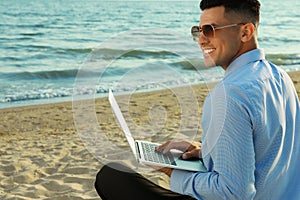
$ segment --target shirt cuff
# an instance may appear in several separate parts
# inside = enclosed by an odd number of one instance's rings
[[[170,179],[170,187],[171,191],[181,194],[184,194],[183,187],[184,181],[187,176],[193,173],[191,172],[190,172],[182,170],[178,170],[174,169],[172,172]]]

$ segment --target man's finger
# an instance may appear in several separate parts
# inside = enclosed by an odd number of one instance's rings
[[[189,152],[187,152],[183,154],[182,157],[184,159],[188,159],[192,157],[191,153]]]
[[[161,151],[167,147],[165,146],[168,146],[170,142],[170,141],[167,142],[161,145],[156,147],[156,151]]]
[[[169,144],[165,145],[165,149],[164,147],[163,152],[165,154],[169,152],[170,152],[170,150],[174,149],[179,150],[184,152],[189,148],[190,144],[189,142],[181,141],[179,142],[169,142]]]
[[[201,156],[200,155],[201,150],[199,149],[194,149],[194,150],[186,152],[182,155],[182,158],[185,159],[196,158],[200,159]]]

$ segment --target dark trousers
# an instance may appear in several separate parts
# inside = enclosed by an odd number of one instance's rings
[[[131,169],[125,166],[118,163],[111,163],[106,165],[98,172],[95,183],[95,187],[98,193],[102,200],[131,200],[135,199],[148,200],[161,200],[159,199],[168,200],[194,200],[192,197],[178,194],[157,185]]]

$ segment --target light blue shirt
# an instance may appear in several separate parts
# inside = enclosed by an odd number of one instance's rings
[[[270,200],[300,200],[300,109],[299,100],[292,81],[283,70],[265,60],[263,50],[257,49],[246,53],[234,60],[226,70],[224,79],[213,89],[207,97],[203,106],[202,127],[203,131],[202,138],[202,152],[203,160],[208,172],[190,172],[178,170],[173,170],[170,181],[171,191],[192,196],[197,199],[217,200],[222,199],[231,199],[246,200],[251,199]]]

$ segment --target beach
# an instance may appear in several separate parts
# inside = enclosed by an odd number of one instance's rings
[[[1,122],[0,125],[0,136],[1,140],[0,149],[0,199],[77,199],[99,199],[93,185],[96,174],[103,164],[90,153],[85,146],[83,141],[77,131],[74,123],[72,102],[65,102],[63,103],[58,103],[2,109],[0,113]],[[176,116],[174,117],[167,117],[166,124],[160,131],[159,137],[168,138],[170,134],[178,129],[179,124],[180,108],[177,104],[173,102],[175,97],[169,90],[135,94],[131,97],[130,104],[130,112],[134,114],[133,121],[138,124],[142,124],[147,123],[149,116],[147,109],[151,107],[155,101],[159,101],[163,105],[165,105],[167,116]],[[95,101],[97,117],[104,132],[116,143],[120,146],[124,147],[128,146],[116,123],[110,106],[106,98],[102,98]],[[198,111],[201,115],[203,102],[208,92],[207,87],[202,85],[193,86],[199,105]],[[154,171],[144,174],[153,181],[162,186],[168,188],[168,178],[162,174]],[[295,85],[299,97],[300,95],[300,71],[289,73]],[[181,88],[183,94],[185,89]],[[199,138],[201,131],[199,130]]]
[[[114,117],[107,98],[97,98],[94,104],[86,105],[84,101],[80,103],[71,101],[77,91],[79,100],[83,96],[107,96],[108,88],[113,88],[121,105],[121,109],[133,133],[145,133],[146,139],[156,142],[163,142],[178,136],[187,136],[197,127],[197,140],[201,138],[201,116],[204,99],[212,85],[199,85],[219,80],[224,75],[217,70],[208,70],[204,67],[202,53],[197,44],[191,39],[190,27],[199,24],[199,1],[106,1],[63,1],[59,0],[41,1],[3,0],[0,9],[1,26],[0,37],[0,139],[0,199],[18,199],[22,200],[41,199],[62,200],[99,199],[94,187],[95,175],[106,162],[120,160],[134,168],[133,157],[127,142]],[[294,0],[283,1],[275,0],[262,4],[258,39],[261,48],[265,50],[267,59],[290,73],[300,97],[300,68],[299,39],[300,22],[297,8],[300,4]],[[164,187],[169,188],[168,178],[163,174],[149,170],[142,173],[154,182]],[[185,106],[180,104],[178,94],[180,93],[184,102],[190,103],[190,96],[182,85],[192,85],[198,106]],[[119,95],[133,90],[135,95]],[[171,88],[178,88],[177,95]],[[176,135],[180,131],[186,135]],[[107,136],[108,141],[101,140]]]

